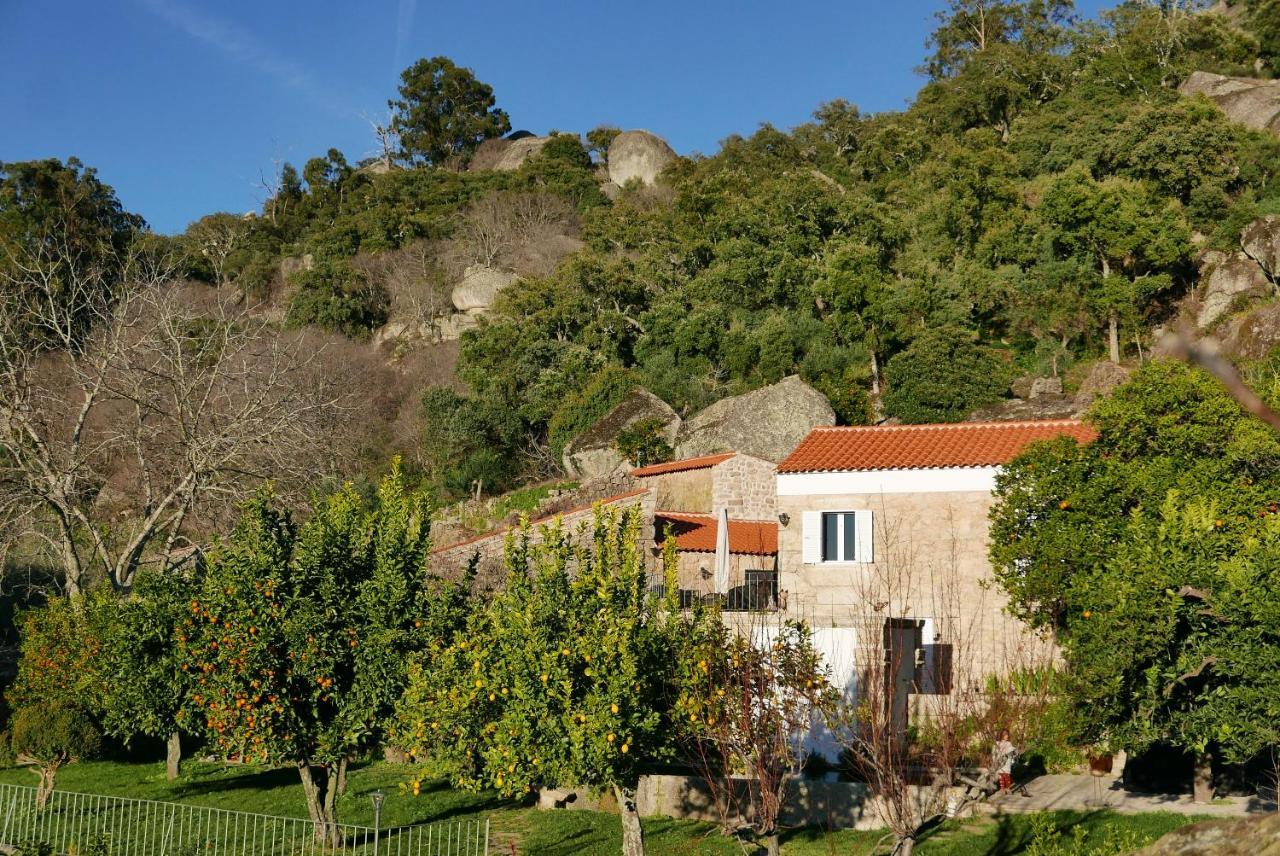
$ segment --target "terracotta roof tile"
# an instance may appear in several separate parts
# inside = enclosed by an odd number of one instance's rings
[[[714,466],[735,456],[736,452],[730,452],[698,457],[652,465],[634,469],[630,475],[637,477],[645,477],[677,472],[707,468]]]
[[[668,526],[676,541],[677,550],[684,552],[715,552],[718,527],[718,521],[711,515],[660,511],[655,514],[656,535],[660,538]],[[732,554],[773,555],[777,553],[777,522],[769,520],[729,520],[729,549]]]
[[[642,488],[600,499],[592,503],[581,505],[535,519],[530,521],[530,527],[549,522],[557,518],[590,510],[596,505],[606,506],[642,495],[648,492],[647,488]],[[509,526],[500,528],[440,547],[432,548],[431,553],[436,554],[504,535],[516,527]]]
[[[779,474],[786,473],[991,466],[1007,463],[1031,443],[1060,436],[1070,436],[1082,443],[1090,442],[1098,436],[1094,428],[1078,420],[1055,420],[886,426],[828,427],[814,429],[778,467]]]

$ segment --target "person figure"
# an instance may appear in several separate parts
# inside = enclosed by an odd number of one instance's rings
[[[999,777],[999,790],[1007,793],[1012,787],[1012,771],[1014,762],[1018,754],[1018,749],[1010,742],[1010,733],[1007,728],[1000,732],[998,740],[995,744],[992,755],[993,761],[993,767],[997,770]]]

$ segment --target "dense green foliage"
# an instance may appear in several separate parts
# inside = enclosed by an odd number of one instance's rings
[[[396,467],[368,502],[349,485],[323,501],[303,526],[297,527],[265,491],[248,504],[235,531],[210,559],[208,570],[191,600],[177,650],[184,669],[196,677],[178,721],[188,729],[201,731],[220,753],[263,762],[295,764],[301,774],[318,835],[333,834],[335,800],[349,757],[375,745],[406,680],[406,659],[457,622],[467,585],[446,584],[426,571],[429,517],[423,497],[407,490]]]
[[[9,312],[29,311],[33,322],[38,307],[30,305],[39,295],[25,292],[24,278],[9,268],[21,259],[24,265],[38,269],[40,277],[54,285],[49,291],[67,302],[66,310],[73,329],[59,330],[13,328],[26,333],[36,345],[56,340],[77,341],[86,331],[91,306],[111,293],[126,265],[128,250],[146,226],[142,218],[124,210],[113,188],[97,179],[96,171],[73,157],[64,163],[55,159],[8,163],[0,162],[0,289]]]
[[[1079,737],[1133,750],[1162,741],[1195,753],[1212,751],[1233,763],[1280,745],[1276,701],[1280,696],[1280,575],[1280,520],[1278,516],[1280,436],[1244,411],[1208,375],[1176,363],[1157,362],[1144,365],[1126,386],[1096,405],[1091,415],[1100,437],[1084,447],[1065,439],[1027,451],[999,476],[991,537],[995,576],[1010,598],[1012,611],[1035,626],[1053,630],[1064,647],[1069,694],[1076,705]]]
[[[452,157],[469,153],[485,139],[501,136],[511,129],[507,114],[494,106],[496,102],[491,87],[477,80],[471,70],[459,67],[446,57],[439,56],[420,60],[402,72],[398,99],[387,102],[397,112],[391,126],[399,134],[403,157],[436,165],[442,164]]]

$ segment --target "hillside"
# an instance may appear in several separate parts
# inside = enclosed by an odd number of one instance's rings
[[[1187,321],[1249,343],[1235,350],[1249,359],[1267,356],[1280,324],[1236,315],[1245,301],[1267,304],[1275,290],[1279,225],[1242,251],[1241,234],[1266,215],[1280,214],[1280,139],[1275,126],[1280,47],[1275,0],[1247,0],[1195,14],[1128,2],[1092,22],[1076,20],[1067,2],[984,5],[958,0],[940,19],[923,63],[924,84],[909,109],[867,116],[844,100],[819,105],[810,124],[731,137],[710,157],[679,158],[653,135],[600,127],[584,135],[511,133],[490,91],[467,147],[401,155],[388,142],[385,157],[353,166],[338,150],[277,172],[269,201],[252,217],[213,213],[174,239],[146,238],[182,252],[186,278],[241,301],[242,310],[283,330],[312,329],[361,414],[331,468],[336,476],[373,473],[395,452],[445,499],[561,477],[564,447],[639,386],[686,419],[714,402],[797,376],[826,397],[841,423],[946,421],[1026,412],[1010,385],[1071,397],[1097,362],[1130,363],[1150,356],[1159,326]]]

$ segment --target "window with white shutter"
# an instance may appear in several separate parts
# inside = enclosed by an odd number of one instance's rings
[[[802,529],[802,561],[807,564],[832,563],[848,564],[853,563],[869,563],[874,560],[873,539],[873,519],[871,511],[806,511],[803,516]]]

